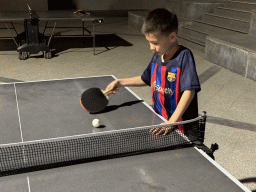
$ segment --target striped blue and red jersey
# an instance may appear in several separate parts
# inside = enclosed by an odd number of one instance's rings
[[[150,63],[142,75],[141,78],[147,85],[151,86],[152,102],[155,112],[163,116],[167,121],[171,116],[175,110],[184,91],[189,90],[195,89],[195,95],[189,106],[183,115],[180,121],[196,118],[198,114],[197,92],[199,92],[201,88],[196,70],[194,58],[192,53],[187,47],[180,46],[179,50],[175,54],[171,59],[163,63],[160,56],[155,53]]]

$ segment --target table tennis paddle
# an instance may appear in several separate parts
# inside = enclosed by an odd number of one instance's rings
[[[98,88],[90,88],[83,92],[80,99],[81,106],[86,110],[91,113],[97,113],[103,110],[107,107],[109,101],[107,96],[106,95],[113,91],[112,90],[104,91],[103,91]]]

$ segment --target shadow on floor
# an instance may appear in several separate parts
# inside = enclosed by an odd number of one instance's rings
[[[256,185],[256,178],[249,177],[251,178],[240,179],[239,181],[244,184],[245,183],[255,183]],[[255,190],[252,190],[252,192],[256,192],[256,188]]]
[[[52,38],[52,40],[50,46],[53,51],[53,57],[58,55],[59,54],[72,48],[93,48],[93,37],[89,36],[81,37],[74,36],[70,37],[63,37],[59,36],[61,37],[56,37]],[[96,53],[99,54],[121,46],[128,47],[126,46],[130,46],[134,45],[132,44],[118,36],[114,34],[99,34],[95,36],[95,47],[98,48],[104,48],[107,50]],[[16,51],[17,47],[12,39],[1,39],[0,42],[0,51]],[[34,57],[32,54],[30,57]],[[39,56],[34,56],[37,57],[41,57]]]

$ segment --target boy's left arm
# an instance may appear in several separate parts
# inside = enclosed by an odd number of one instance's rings
[[[174,123],[179,121],[182,116],[190,104],[192,100],[193,99],[195,94],[195,90],[185,90],[178,104],[176,109],[171,117],[168,122],[162,123],[165,124]]]
[[[195,94],[195,90],[194,89],[192,90],[188,90],[184,91],[175,111],[174,112],[170,119],[166,122],[161,124],[169,124],[173,123],[178,122],[190,104],[192,100],[193,99]],[[160,128],[152,130],[152,134],[153,133],[158,135],[164,133],[163,135],[166,135],[169,131],[172,128]]]

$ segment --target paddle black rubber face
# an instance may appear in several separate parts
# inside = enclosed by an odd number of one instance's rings
[[[83,92],[83,93],[81,96],[81,103],[84,108],[88,111],[92,113],[96,113],[101,111],[105,109],[108,104],[109,101],[108,100],[99,88],[91,88],[87,90]]]

